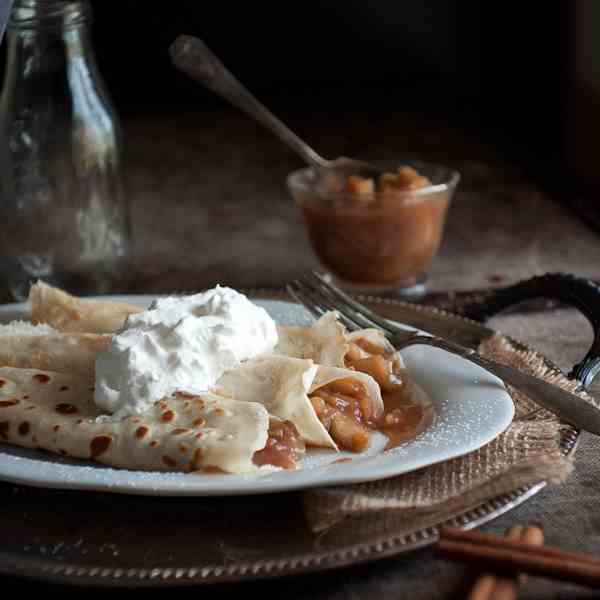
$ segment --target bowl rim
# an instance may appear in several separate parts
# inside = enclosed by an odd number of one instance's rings
[[[448,175],[444,182],[427,186],[414,190],[399,191],[393,195],[395,199],[413,200],[424,199],[428,196],[448,191],[453,192],[461,180],[461,176],[458,170],[438,163],[413,159],[397,159],[398,166],[413,166],[418,171],[425,169],[443,169]],[[309,166],[293,171],[286,176],[286,183],[291,192],[298,191],[310,192],[320,197],[330,199],[345,199],[356,196],[348,192],[325,191],[317,189],[315,182],[309,180],[315,176],[315,167]],[[375,200],[390,197],[382,194],[374,193],[360,196],[362,200]],[[384,161],[378,161],[374,163],[383,165]]]

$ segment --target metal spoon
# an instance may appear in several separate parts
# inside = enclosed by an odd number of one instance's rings
[[[305,161],[323,175],[336,176],[344,179],[349,175],[354,174],[377,179],[384,171],[363,161],[342,157],[330,161],[320,155],[276,117],[261,103],[234,77],[211,51],[201,39],[181,34],[172,44],[168,50],[174,65],[193,79],[214,92],[261,123],[301,157]]]

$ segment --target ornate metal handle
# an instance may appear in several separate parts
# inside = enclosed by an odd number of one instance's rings
[[[509,307],[522,302],[536,298],[549,298],[561,301],[578,309],[588,320],[592,326],[594,333],[594,340],[584,359],[573,367],[568,376],[580,381],[584,388],[589,388],[596,376],[600,371],[600,287],[593,281],[568,274],[554,273],[535,277],[504,288],[492,291],[481,301],[471,304],[463,309],[464,316],[476,320],[483,321]]]
[[[274,115],[247,90],[226,68],[201,39],[181,34],[171,45],[169,51],[173,64],[183,72],[255,119],[266,127],[308,163],[318,168],[329,167],[329,162],[318,154]]]

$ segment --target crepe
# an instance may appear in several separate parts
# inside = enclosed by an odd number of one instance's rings
[[[0,440],[23,447],[43,449],[70,457],[89,459],[112,466],[138,470],[167,471],[193,471],[216,467],[230,473],[253,473],[259,468],[252,461],[255,452],[264,448],[268,439],[269,415],[263,405],[251,402],[240,402],[210,394],[200,396],[174,395],[157,402],[149,412],[114,422],[106,419],[97,420],[99,412],[93,401],[93,391],[87,378],[47,371],[2,367],[0,371]]]
[[[120,329],[128,315],[142,312],[142,308],[126,303],[104,300],[83,299],[71,295],[64,291],[39,281],[31,286],[28,300],[31,307],[31,320],[37,323],[46,323],[58,330],[64,332],[113,333]]]
[[[5,366],[21,368],[32,368],[80,375],[92,380],[94,373],[94,365],[97,354],[107,348],[110,342],[111,336],[82,333],[60,333],[45,325],[34,326],[24,322],[14,322],[7,325],[0,325],[0,366]]]
[[[310,359],[321,365],[344,367],[344,357],[348,349],[348,343],[346,337],[346,329],[339,321],[336,312],[331,311],[325,314],[309,327],[289,326],[278,326],[279,341],[275,349],[276,353],[295,358]]]
[[[383,410],[383,403],[379,386],[369,375],[346,369],[316,365],[313,360],[274,355],[270,355],[249,360],[237,368],[225,373],[217,383],[216,390],[219,394],[226,395],[241,401],[258,402],[263,403],[269,413],[290,421],[295,425],[301,437],[307,444],[337,449],[336,443],[318,417],[308,396],[320,388],[338,379],[355,379],[364,385],[372,401],[374,414],[381,414]]]

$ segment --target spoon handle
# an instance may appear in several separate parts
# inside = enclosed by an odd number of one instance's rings
[[[173,64],[179,69],[195,80],[214,92],[261,123],[304,159],[309,164],[318,168],[326,168],[330,163],[318,154],[274,115],[247,90],[226,68],[221,62],[211,51],[201,39],[181,34],[171,45],[169,51]]]

